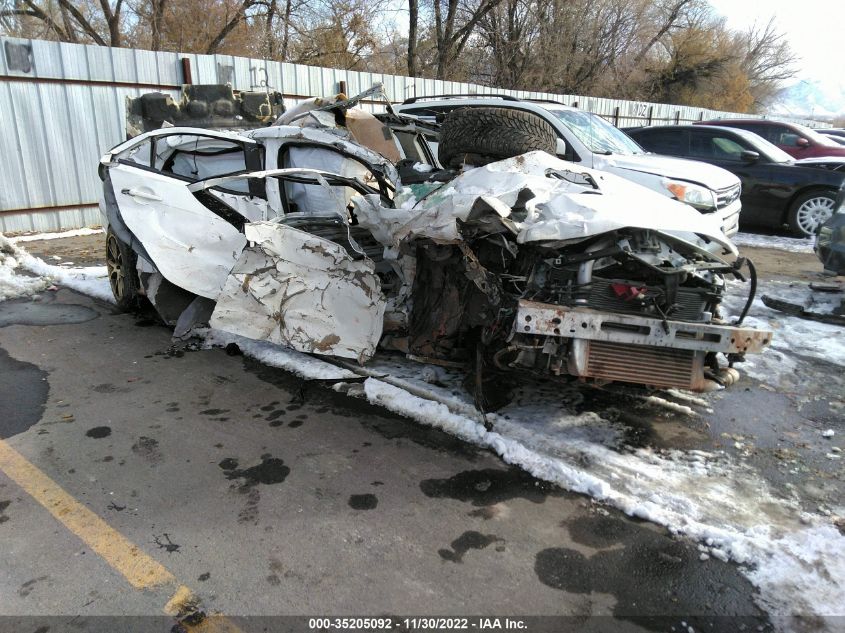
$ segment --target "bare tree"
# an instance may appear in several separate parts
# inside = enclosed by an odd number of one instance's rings
[[[418,0],[408,0],[409,8],[409,31],[407,49],[407,61],[408,75],[412,77],[417,76],[417,46],[419,15],[419,9]]]
[[[58,0],[58,17],[52,2],[38,2],[34,0],[19,0],[10,7],[0,10],[0,17],[6,18],[17,17],[27,17],[43,24],[56,39],[70,42],[87,41],[103,46],[113,46],[118,47],[122,45],[123,34],[121,24],[123,0],[116,0],[112,3],[108,0],[99,0],[99,4],[93,5],[100,13],[87,12],[88,7],[81,4],[77,6],[68,0]]]
[[[434,27],[433,31],[436,51],[436,78],[441,79],[446,79],[460,55],[464,50],[478,23],[490,11],[498,5],[501,0],[433,0]]]
[[[778,93],[784,81],[796,76],[796,63],[798,59],[789,46],[784,34],[777,32],[773,17],[764,25],[755,24],[746,31],[737,35],[737,42],[742,50],[741,67],[748,77],[756,108],[765,105]]]
[[[544,12],[533,0],[503,0],[499,5],[490,11],[479,21],[478,32],[481,44],[489,49],[491,66],[490,81],[494,85],[510,88],[523,87],[522,83],[535,57],[533,49],[539,33],[539,24]]]
[[[162,40],[163,20],[165,8],[167,0],[150,0],[151,8],[150,26],[151,36],[151,49],[155,51],[161,50]]]
[[[291,24],[296,36],[291,45],[291,59],[295,62],[339,68],[365,70],[370,59],[374,57],[379,49],[379,39],[374,28],[377,16],[385,4],[378,0],[327,0],[321,3],[309,2],[307,6],[307,14],[295,23]]]
[[[207,54],[213,54],[217,53],[224,40],[238,25],[246,19],[247,12],[256,2],[256,0],[243,0],[240,4],[227,20],[219,31],[212,39],[205,52]]]

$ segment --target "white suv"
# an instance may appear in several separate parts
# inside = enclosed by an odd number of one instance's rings
[[[553,127],[558,137],[557,155],[561,158],[591,168],[609,172],[691,205],[702,213],[719,213],[723,232],[729,237],[736,235],[741,207],[740,197],[741,185],[737,177],[724,169],[697,161],[649,154],[624,133],[599,116],[555,102],[522,100],[508,96],[446,96],[412,98],[393,108],[398,112],[430,120],[457,109],[486,107],[509,108],[534,113]]]

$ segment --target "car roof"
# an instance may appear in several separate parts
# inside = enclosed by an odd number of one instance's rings
[[[507,94],[470,94],[448,94],[424,96],[417,96],[405,99],[401,105],[408,105],[418,103],[425,101],[438,101],[458,99],[479,99],[483,100],[488,99],[500,99],[505,101],[518,102],[547,103],[561,105],[566,105],[559,101],[551,99],[543,99],[521,98]]]
[[[398,106],[393,106],[401,111],[407,106],[418,106],[444,104],[464,104],[468,106],[482,105],[488,102],[501,103],[502,107],[525,107],[529,109],[562,110],[587,112],[584,110],[551,100],[531,99],[522,99],[506,95],[441,95],[443,96],[417,97],[408,99]]]
[[[674,125],[667,125],[645,126],[625,128],[625,132],[635,132],[649,130],[675,130],[704,131],[693,124],[678,124]],[[758,136],[752,132],[728,126],[720,125],[707,125],[707,131],[714,130],[719,130],[744,136],[748,135],[753,136]]]
[[[778,124],[791,125],[790,123],[786,122],[768,119],[740,118],[721,118],[719,119],[713,119],[704,121],[696,122],[696,124],[718,125],[725,123],[733,124],[742,123],[769,124],[771,125]]]
[[[686,130],[691,131],[720,131],[734,135],[744,139],[752,144],[757,143],[758,147],[754,148],[758,150],[760,141],[766,141],[761,136],[748,130],[724,125],[708,125],[704,128],[693,124],[685,125],[653,126],[630,129],[626,131],[635,133],[639,130],[645,130],[674,129],[680,131]]]

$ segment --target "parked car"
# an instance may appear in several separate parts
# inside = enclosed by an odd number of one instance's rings
[[[762,119],[720,119],[717,120],[697,122],[696,125],[713,125],[743,129],[757,134],[796,159],[831,156],[845,156],[845,147],[812,129],[798,124]]]
[[[818,132],[825,135],[841,138],[845,138],[845,128],[822,128],[815,130]]]
[[[831,129],[820,129],[816,131],[833,141],[841,145],[845,145],[845,130],[837,129],[829,128]]]
[[[143,295],[181,336],[198,324],[311,353],[367,362],[378,348],[402,352],[415,359],[467,367],[468,385],[482,411],[499,407],[515,378],[565,377],[704,390],[735,380],[735,370],[718,367],[718,353],[734,361],[768,346],[772,333],[722,322],[719,311],[728,278],[740,275],[738,266],[703,248],[708,241],[737,254],[714,218],[611,174],[560,160],[543,151],[528,151],[511,158],[480,156],[453,169],[439,170],[409,155],[395,133],[414,134],[414,121],[390,113],[379,120],[362,110],[322,106],[300,116],[288,111],[278,125],[239,133],[172,127],[147,132],[113,148],[100,159],[109,276],[118,306],[129,307]],[[457,152],[450,137],[462,137],[460,124],[446,119],[438,150],[442,159]],[[505,125],[497,136],[529,148],[537,139]]]
[[[414,115],[430,121],[456,110],[496,107],[512,113],[523,113],[524,125],[530,126],[532,119],[537,118],[551,125],[557,138],[556,154],[562,159],[590,168],[608,172],[640,184],[666,196],[685,202],[705,214],[715,213],[719,218],[724,233],[730,237],[738,231],[740,182],[737,178],[724,170],[702,163],[650,155],[618,129],[599,116],[555,102],[522,100],[509,96],[445,96],[439,97],[411,98],[395,108],[398,112]]]
[[[837,191],[845,179],[845,172],[834,168],[845,165],[841,159],[829,159],[819,158],[796,162],[790,156],[756,134],[742,129],[716,126],[678,125],[627,129],[627,133],[646,149],[659,154],[690,158],[710,163],[732,172],[742,180],[742,209],[740,220],[743,224],[772,227],[788,226],[797,236],[811,236],[831,216]]]

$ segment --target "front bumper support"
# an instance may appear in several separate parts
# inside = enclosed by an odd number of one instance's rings
[[[637,345],[729,354],[756,353],[763,351],[771,342],[773,332],[748,328],[657,319],[636,315],[602,312],[580,307],[574,308],[524,300],[520,300],[514,327],[516,333]]]

